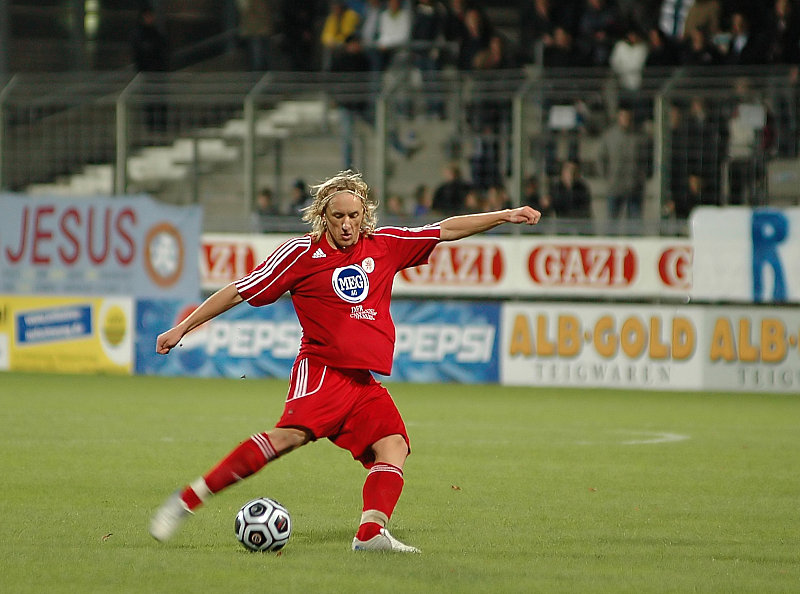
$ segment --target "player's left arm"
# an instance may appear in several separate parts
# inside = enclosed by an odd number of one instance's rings
[[[455,216],[445,219],[439,223],[441,241],[451,241],[460,239],[480,233],[506,223],[534,225],[540,221],[541,213],[528,205],[515,208],[498,211]]]

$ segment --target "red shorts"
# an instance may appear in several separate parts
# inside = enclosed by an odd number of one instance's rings
[[[374,455],[370,446],[383,437],[399,434],[409,443],[406,428],[398,410],[389,393],[368,371],[333,368],[308,358],[295,360],[290,379],[289,391],[282,416],[276,426],[286,428],[301,428],[312,433],[312,439],[327,438],[340,447],[350,451],[353,457],[368,468],[374,463]]]

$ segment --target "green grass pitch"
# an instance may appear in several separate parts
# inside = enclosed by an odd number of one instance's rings
[[[396,537],[422,548],[422,555],[356,554],[348,550],[359,516],[363,468],[326,440],[308,445],[213,499],[171,543],[158,544],[146,533],[150,514],[173,489],[200,475],[249,434],[268,429],[281,411],[286,385],[284,381],[6,374],[0,374],[0,592],[392,592],[798,592],[800,582],[800,395],[669,393],[486,386],[388,384],[409,426],[413,452],[406,465],[406,488],[390,525]],[[282,554],[250,554],[236,542],[232,529],[236,510],[248,499],[263,495],[282,501],[292,513],[295,533]]]

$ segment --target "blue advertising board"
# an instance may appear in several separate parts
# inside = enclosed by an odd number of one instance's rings
[[[155,352],[156,337],[162,332],[178,323],[199,304],[173,300],[138,300],[137,305],[137,331],[135,353],[135,369],[137,374],[212,377],[288,377],[299,347],[301,331],[290,300],[282,299],[267,307],[254,307],[242,304],[189,333],[167,357]]]
[[[392,381],[482,383],[497,382],[499,378],[499,340],[500,304],[496,302],[477,302],[406,300],[395,300],[390,311],[396,327],[396,339]]]
[[[137,305],[137,327],[135,353],[136,374],[213,377],[288,377],[299,347],[301,331],[290,300],[285,298],[269,306],[254,308],[243,303],[187,335],[179,346],[166,356],[155,354],[155,342],[158,335],[184,318],[198,304],[174,300],[138,300]],[[407,300],[393,302],[391,313],[396,325],[397,335],[393,372],[392,381],[485,383],[499,381],[499,339],[500,303]]]

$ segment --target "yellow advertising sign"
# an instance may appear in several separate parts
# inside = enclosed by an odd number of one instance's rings
[[[503,306],[501,382],[510,385],[537,385],[729,391],[767,391],[800,393],[800,307],[735,307],[725,306],[544,303],[510,303]]]
[[[129,374],[132,370],[134,331],[133,300],[128,298],[13,296],[0,296],[0,369],[19,371],[86,373],[99,372]]]

